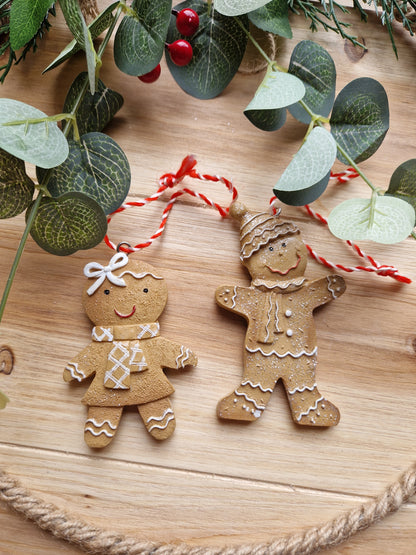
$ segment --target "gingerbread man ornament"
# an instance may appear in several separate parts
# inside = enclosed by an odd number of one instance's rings
[[[63,376],[65,381],[82,381],[94,377],[82,401],[89,408],[84,430],[84,439],[91,448],[103,448],[111,442],[117,430],[125,406],[136,406],[148,432],[156,439],[164,440],[173,433],[175,426],[175,417],[169,398],[174,389],[164,373],[163,368],[181,369],[189,365],[197,365],[197,357],[190,349],[160,336],[159,324],[157,320],[164,309],[167,301],[167,289],[165,281],[152,266],[143,262],[130,260],[124,252],[115,254],[106,267],[94,262],[85,265],[84,273],[89,279],[83,293],[83,305],[88,316],[95,325],[92,331],[92,342],[66,366]]]
[[[278,215],[252,212],[239,203],[233,203],[229,214],[240,221],[241,260],[253,279],[249,288],[231,285],[219,287],[216,292],[217,304],[244,317],[248,325],[245,342],[243,380],[232,393],[220,401],[217,407],[217,415],[223,419],[253,421],[261,416],[279,379],[281,379],[287,395],[293,420],[300,425],[326,427],[336,425],[340,416],[337,407],[325,399],[318,389],[315,377],[317,358],[316,334],[313,319],[313,310],[340,296],[345,290],[345,283],[342,277],[333,274],[310,282],[304,275],[307,262],[307,250],[300,237],[299,229],[292,222],[282,221]]]

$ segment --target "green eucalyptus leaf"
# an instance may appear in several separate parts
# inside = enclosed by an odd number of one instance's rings
[[[401,164],[394,172],[391,178],[388,190],[386,191],[386,195],[394,196],[410,203],[416,211],[416,159],[411,159]]]
[[[330,179],[331,171],[329,171],[321,180],[309,187],[300,190],[288,191],[282,191],[275,189],[274,192],[276,197],[282,202],[288,205],[295,206],[303,206],[313,202],[323,194],[326,189]]]
[[[131,7],[135,15],[127,14],[121,22],[115,36],[114,43],[114,57],[117,67],[126,74],[136,76],[148,73],[158,65],[163,55],[168,27],[170,19],[172,5],[170,0],[160,0],[156,3],[152,0],[134,0]]]
[[[325,179],[333,164],[336,158],[337,147],[335,142],[329,131],[321,127],[315,127],[309,134],[301,147],[283,173],[276,185],[274,191],[279,198],[279,193],[283,191],[292,192],[308,189]]]
[[[329,53],[322,47],[315,42],[304,40],[297,44],[292,54],[288,70],[290,74],[297,76],[304,84],[306,90],[303,102],[316,114],[326,117],[330,114],[334,101],[335,95],[336,73],[335,65],[333,60]],[[310,123],[311,117],[300,104],[295,104],[289,107],[290,113],[297,119],[306,124]]]
[[[69,192],[57,198],[46,197],[42,199],[31,229],[31,235],[38,245],[46,251],[59,256],[69,255],[77,251],[92,248],[102,241],[105,235],[107,227],[107,219],[105,213],[97,202],[83,193],[75,192]],[[25,213],[29,216],[31,208]]]
[[[60,0],[60,5],[66,22],[68,27],[76,40],[84,50],[84,39],[83,22],[84,18],[80,9],[79,2],[78,0]]]
[[[287,0],[271,0],[265,5],[256,9],[248,14],[249,19],[255,26],[264,31],[287,38],[292,38],[292,32],[288,15],[289,9]]]
[[[230,18],[220,14],[202,0],[187,0],[174,7],[179,11],[185,8],[191,8],[199,14],[199,27],[196,33],[189,39],[193,49],[193,56],[191,61],[188,65],[180,67],[174,64],[167,53],[166,57],[167,65],[177,83],[185,92],[199,99],[209,99],[218,96],[230,82],[236,73],[241,63],[247,44],[247,37],[239,22],[248,30],[248,18],[244,16],[237,18]],[[176,27],[174,15],[172,16],[167,37],[168,44],[182,37]]]
[[[7,404],[9,401],[8,397],[3,393],[0,390],[0,410],[5,408]]]
[[[415,224],[415,211],[409,203],[395,197],[374,195],[371,199],[356,198],[345,201],[336,207],[330,214],[328,221],[330,231],[339,238],[352,241],[365,240],[371,240],[385,244],[392,244],[404,240],[412,231]]]
[[[381,144],[389,128],[389,109],[387,95],[382,85],[376,80],[364,77],[356,79],[344,87],[336,98],[330,120],[331,131],[337,142],[356,163],[360,163],[374,154]],[[351,163],[340,153],[338,157],[340,161],[346,164]]]
[[[123,104],[123,97],[118,93],[106,87],[102,81],[98,79],[97,89],[94,95],[86,92],[76,112],[78,128],[80,135],[95,131],[102,131],[111,120]],[[69,90],[65,99],[63,110],[66,113],[71,112],[75,105],[87,77],[86,72],[82,72],[76,77]]]
[[[302,99],[305,93],[305,88],[301,80],[297,77],[288,73],[282,72],[269,65],[265,76],[262,82],[258,88],[252,100],[244,111],[261,110],[274,110],[288,106]]]
[[[16,216],[25,210],[31,202],[33,197],[35,186],[33,182],[27,175],[25,171],[25,165],[22,160],[5,151],[0,149],[0,219],[9,218]]]
[[[268,3],[271,0],[215,0],[215,9],[223,15],[230,16],[236,16],[244,14],[251,12]]]
[[[88,27],[93,41],[104,31],[109,27],[113,19],[112,11],[119,5],[118,1],[110,5],[93,20]],[[42,73],[46,72],[57,67],[62,63],[71,57],[81,49],[81,47],[74,38],[47,67]]]
[[[260,129],[264,131],[275,131],[281,128],[284,124],[286,120],[286,108],[279,108],[281,109],[257,110],[251,110],[245,109],[244,114],[253,125]]]
[[[69,140],[69,154],[64,163],[51,170],[48,176],[47,187],[51,195],[55,198],[72,191],[78,191],[94,199],[101,207],[106,214],[110,214],[120,206],[126,197],[130,186],[131,174],[127,158],[117,143],[107,135],[95,131],[82,136],[80,144],[73,140]],[[37,170],[39,182],[42,182],[45,175],[45,171]]]
[[[13,51],[17,51],[30,41],[37,33],[49,9],[55,0],[13,0],[10,7],[9,27],[10,29],[10,46]]]
[[[10,122],[35,120],[47,118],[46,114],[31,106],[16,100],[0,98],[0,148],[27,162],[32,163],[43,168],[50,168],[60,164],[65,160],[68,154],[68,144],[64,135],[55,122],[47,121],[36,123],[24,123],[16,125],[4,125]]]

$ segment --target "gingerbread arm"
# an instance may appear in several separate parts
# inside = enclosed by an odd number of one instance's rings
[[[306,286],[307,292],[313,300],[313,307],[316,308],[337,298],[345,292],[346,288],[345,280],[340,275],[332,274],[323,278],[313,281]]]
[[[250,301],[253,301],[253,295],[255,295],[255,291],[251,288],[236,286],[220,286],[216,291],[215,297],[218,305],[230,311],[245,317],[248,318],[250,311]]]
[[[154,348],[158,349],[159,353],[160,353],[159,358],[160,365],[165,368],[182,369],[188,366],[196,366],[198,361],[196,354],[190,349],[182,345],[162,337],[159,337],[151,341],[154,341]]]
[[[96,351],[92,357],[93,344],[91,344],[85,348],[73,359],[65,367],[63,374],[63,378],[65,382],[71,382],[76,381],[80,382],[88,378],[95,373],[97,365],[97,355]]]

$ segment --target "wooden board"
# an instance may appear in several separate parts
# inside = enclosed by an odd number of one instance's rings
[[[191,197],[182,198],[174,207],[163,238],[138,256],[163,272],[169,287],[169,303],[160,320],[163,336],[189,345],[199,356],[198,368],[183,373],[167,372],[176,390],[172,399],[178,423],[173,437],[160,445],[148,437],[135,411],[126,411],[115,441],[102,452],[91,451],[83,442],[84,407],[79,403],[86,387],[70,387],[61,380],[65,364],[88,343],[91,327],[81,307],[80,294],[85,280],[82,270],[87,261],[107,262],[112,252],[104,245],[62,259],[46,253],[29,239],[0,329],[0,344],[12,347],[16,361],[11,375],[0,374],[0,387],[12,400],[0,417],[0,466],[42,498],[94,524],[149,540],[181,540],[198,545],[221,545],[265,540],[324,522],[378,494],[415,460],[414,437],[416,417],[415,284],[401,285],[390,279],[359,273],[346,275],[347,291],[342,298],[316,313],[319,347],[318,380],[321,391],[341,409],[341,424],[330,430],[301,429],[292,423],[283,389],[278,386],[262,418],[249,426],[218,421],[215,404],[240,382],[245,322],[218,308],[213,297],[216,287],[225,283],[249,284],[239,260],[239,238],[237,225]],[[106,84],[124,94],[125,104],[107,131],[127,153],[133,176],[129,199],[140,199],[155,192],[160,175],[177,170],[184,155],[195,154],[199,171],[232,178],[242,201],[255,210],[266,210],[274,185],[299,145],[306,128],[289,117],[283,130],[270,134],[257,131],[242,114],[262,76],[238,74],[220,98],[208,101],[193,100],[178,88],[163,63],[161,78],[155,85],[147,86],[115,69],[110,48],[105,56],[102,77]],[[367,75],[381,81],[390,98],[391,128],[380,150],[361,167],[376,185],[386,189],[394,168],[414,155],[413,89],[416,60],[412,38],[398,34],[399,60],[395,59],[387,35],[372,15],[366,25],[351,15],[354,31],[364,38],[368,51],[360,58],[332,33],[311,34],[302,18],[293,18],[294,40],[279,42],[279,62],[286,65],[294,45],[303,38],[316,40],[330,51],[338,70],[337,91],[354,78]],[[0,91],[1,96],[28,102],[49,114],[60,113],[68,86],[85,65],[82,55],[41,77],[41,71],[71,39],[60,14],[38,52],[13,70]],[[329,552],[334,554],[413,553],[416,543],[416,506],[408,502],[399,513]],[[77,549],[51,537],[0,505],[0,552],[10,554],[79,553]],[[354,266],[361,260],[300,209],[284,207],[284,216],[300,224],[306,242],[330,260]],[[157,228],[164,202],[141,209],[127,211],[113,219],[109,234],[114,241],[142,242]],[[415,243],[410,239],[396,246],[361,245],[378,260],[397,266],[402,273],[416,280]],[[24,217],[0,221],[0,287],[4,286],[24,225]],[[325,215],[342,200],[356,194],[369,197],[369,190],[361,180],[334,186],[313,206]],[[222,185],[186,183],[226,206],[231,198]],[[311,260],[306,274],[311,277],[324,276],[328,271]]]

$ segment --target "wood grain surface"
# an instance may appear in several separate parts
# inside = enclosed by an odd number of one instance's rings
[[[12,374],[0,373],[0,388],[11,400],[0,416],[0,466],[37,495],[91,523],[141,538],[166,541],[182,540],[196,545],[222,545],[266,540],[324,522],[376,496],[416,459],[414,436],[416,428],[416,316],[416,243],[409,239],[395,246],[361,245],[379,261],[395,265],[414,282],[404,286],[390,279],[364,273],[346,274],[347,291],[340,299],[316,312],[319,351],[317,377],[321,392],[341,409],[341,422],[331,430],[304,429],[293,424],[283,389],[278,385],[261,420],[248,425],[218,421],[215,404],[240,382],[245,322],[215,306],[214,290],[224,283],[248,284],[248,276],[239,262],[239,236],[237,224],[190,197],[183,197],[174,207],[163,238],[137,256],[157,267],[167,280],[170,300],[160,320],[162,335],[191,347],[199,356],[199,365],[191,371],[167,373],[176,390],[172,398],[177,420],[176,432],[169,440],[159,444],[148,436],[135,411],[127,409],[114,442],[100,453],[90,450],[82,440],[86,409],[80,402],[86,385],[71,387],[61,379],[64,365],[89,342],[91,325],[82,310],[83,266],[91,260],[107,263],[112,253],[105,245],[64,258],[45,253],[29,239],[0,329],[0,345],[9,345],[16,357]],[[124,96],[125,104],[107,130],[127,153],[133,175],[129,199],[140,199],[155,192],[160,175],[177,170],[184,155],[195,154],[199,171],[232,178],[242,201],[254,210],[266,210],[275,183],[301,143],[305,127],[290,117],[284,129],[270,134],[255,129],[242,114],[263,75],[237,75],[221,96],[209,101],[195,100],[180,90],[162,62],[162,77],[152,86],[118,72],[109,47],[104,59],[102,80]],[[316,40],[330,51],[338,70],[337,90],[356,77],[367,76],[380,80],[390,99],[391,127],[381,149],[361,167],[378,187],[387,188],[392,171],[402,162],[415,156],[414,96],[416,61],[414,40],[398,28],[399,60],[394,57],[386,32],[372,14],[365,25],[356,14],[349,18],[357,35],[364,38],[368,51],[361,57],[333,33],[311,34],[303,17],[292,18],[295,38],[278,43],[278,61],[285,65],[296,42],[306,38]],[[13,70],[0,90],[0,95],[29,103],[49,114],[60,113],[68,86],[85,65],[82,54],[42,77],[41,72],[70,40],[60,13],[37,53]],[[413,554],[416,549],[416,505],[410,501],[397,513],[329,552],[333,554]],[[0,504],[0,554],[76,554],[80,550],[54,538]],[[305,241],[328,259],[351,266],[361,262],[349,249],[299,208],[284,207],[283,214],[301,227]],[[117,215],[109,227],[111,240],[138,243],[156,231],[165,202]],[[0,221],[0,287],[4,286],[24,225],[24,216]],[[314,207],[326,216],[332,207],[353,194],[369,197],[368,187],[359,179],[344,185],[333,184]],[[223,185],[185,182],[226,206],[230,198]],[[310,260],[306,274],[311,278],[325,275],[327,270]]]

